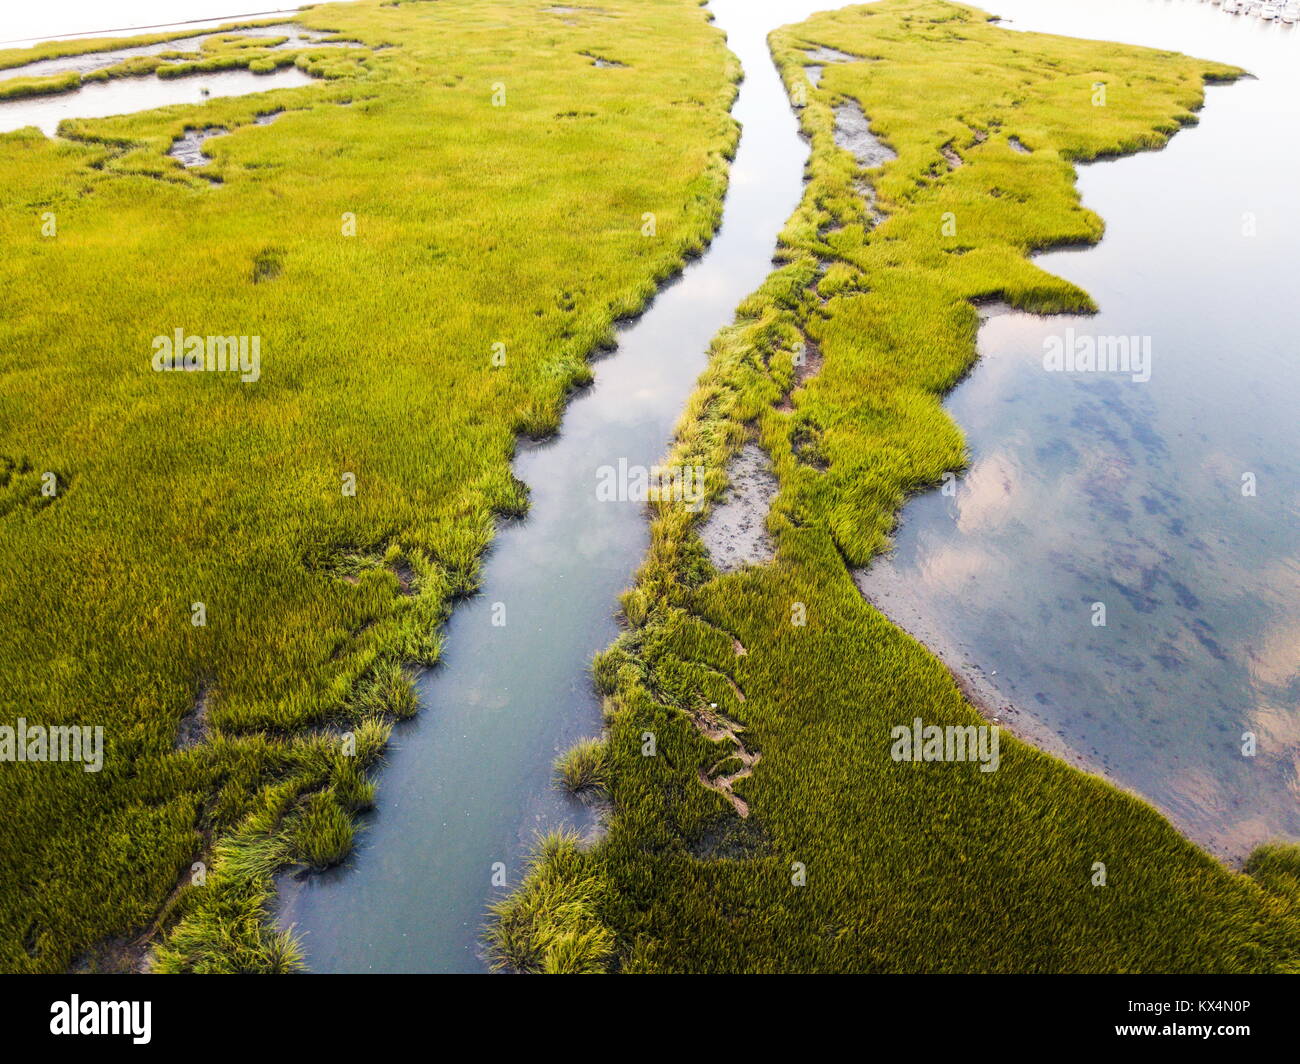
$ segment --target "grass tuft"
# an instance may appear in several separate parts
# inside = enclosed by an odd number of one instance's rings
[[[580,741],[559,757],[556,763],[556,773],[559,780],[570,793],[577,795],[606,789],[608,781],[609,761],[607,745],[603,739],[589,738]]]
[[[521,888],[491,908],[492,921],[486,935],[490,960],[493,968],[527,974],[597,974],[607,971],[613,955],[613,933],[598,920],[597,908],[603,883],[586,869],[577,834],[559,832],[543,837]]]
[[[332,793],[320,792],[305,796],[300,810],[288,828],[293,844],[294,857],[313,871],[320,871],[342,862],[351,850],[354,836],[352,821]]]

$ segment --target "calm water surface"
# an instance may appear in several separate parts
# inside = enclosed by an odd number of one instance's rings
[[[1037,263],[1090,291],[1102,309],[1094,318],[991,317],[980,334],[981,361],[947,404],[966,434],[973,463],[952,497],[932,492],[907,505],[892,557],[876,562],[860,582],[869,596],[999,703],[1016,705],[1021,724],[1159,805],[1188,834],[1224,857],[1237,858],[1268,837],[1300,838],[1300,474],[1300,301],[1296,257],[1300,228],[1295,176],[1300,169],[1300,32],[1186,0],[1003,0],[990,6],[1017,28],[1148,44],[1238,64],[1259,78],[1209,90],[1199,125],[1180,132],[1165,150],[1081,168],[1083,202],[1106,219],[1106,236],[1095,249],[1044,254]],[[1153,357],[1149,382],[1114,374],[1046,373],[1044,343],[1072,327],[1078,335],[1148,337]],[[1258,754],[1242,756],[1246,732],[1257,736]],[[1092,624],[1096,602],[1106,606],[1105,628]],[[1242,495],[1245,475],[1253,474],[1255,495]]]
[[[12,6],[0,13],[0,47],[28,47],[39,41],[104,35],[118,37],[193,29],[197,35],[155,45],[129,47],[114,51],[39,61],[20,68],[0,68],[0,83],[11,77],[42,77],[73,70],[85,73],[134,56],[173,50],[196,51],[203,33],[225,22],[255,14],[260,21],[277,14],[294,14],[256,0],[124,0],[109,5],[93,0],[56,0],[42,5]],[[59,122],[68,118],[99,118],[145,111],[174,104],[200,104],[211,98],[246,95],[309,84],[316,79],[291,66],[262,75],[243,70],[220,71],[166,80],[155,76],[118,78],[103,82],[89,82],[72,92],[0,102],[0,134],[34,125],[48,136],[55,136]],[[293,27],[275,26],[245,31],[251,35],[287,35],[293,38],[282,47],[306,47]]]
[[[37,126],[48,136],[54,136],[61,121],[66,118],[97,118],[143,111],[174,104],[201,104],[208,98],[248,95],[280,88],[293,88],[318,81],[294,67],[286,67],[267,74],[255,74],[245,70],[232,70],[178,78],[161,79],[155,76],[124,78],[87,84],[74,92],[9,101],[0,101],[0,134],[29,126]]]

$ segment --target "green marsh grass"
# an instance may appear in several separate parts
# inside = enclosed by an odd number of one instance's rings
[[[531,879],[500,907],[490,937],[518,967],[539,971],[537,944],[561,934],[571,905],[599,921],[615,942],[606,970],[634,972],[1259,972],[1296,970],[1300,956],[1300,847],[1263,847],[1238,874],[1195,847],[1147,803],[1003,733],[1000,769],[985,775],[974,764],[902,763],[890,759],[890,728],[901,723],[984,724],[935,657],[862,599],[849,574],[885,549],[902,500],[965,464],[964,442],[940,401],[976,359],[977,302],[998,299],[1036,313],[1091,311],[1091,297],[1029,261],[1034,250],[1099,240],[1103,221],[1078,202],[1073,163],[1162,146],[1201,106],[1205,80],[1231,80],[1239,71],[1169,53],[1002,30],[975,9],[930,0],[889,0],[816,16],[769,39],[788,88],[808,93],[800,120],[812,143],[807,192],[782,234],[777,269],[715,341],[709,366],[687,407],[669,463],[706,466],[715,499],[725,484],[727,459],[753,437],[770,453],[781,485],[767,522],[779,548],[774,563],[719,576],[694,532],[701,516],[657,503],[649,555],[622,604],[629,631],[596,661],[595,676],[607,703],[612,813],[606,838],[589,851],[544,849]],[[732,789],[749,805],[744,819],[700,777],[734,749],[698,725],[710,703],[744,727],[745,747],[762,758]],[[833,141],[835,105],[855,99],[898,159],[867,175]],[[821,44],[864,58],[827,65],[818,88],[805,82],[805,50]],[[795,388],[795,352],[809,339],[822,351],[822,371]],[[860,182],[871,184],[883,220],[873,228]],[[1105,107],[1092,106],[1097,81],[1106,83]],[[795,441],[812,441],[818,461],[808,461]],[[643,756],[646,732],[656,737],[656,756]]]
[[[598,974],[606,970],[613,956],[613,936],[597,915],[604,882],[585,866],[577,837],[570,833],[552,833],[541,840],[523,887],[492,907],[493,920],[488,937],[488,953],[495,969],[534,974]]]
[[[352,837],[344,818],[374,801],[370,780],[394,723],[415,710],[411,670],[438,661],[441,627],[456,597],[473,593],[498,516],[526,511],[526,491],[510,472],[518,434],[553,432],[569,392],[591,379],[587,361],[714,232],[736,129],[729,115],[737,68],[696,0],[610,0],[600,16],[559,17],[540,3],[453,0],[395,5],[366,1],[305,11],[297,21],[360,43],[363,49],[305,49],[295,62],[321,80],[309,86],[101,120],[66,121],[53,141],[28,128],[0,137],[0,553],[0,720],[103,725],[106,763],[97,775],[73,765],[0,764],[0,969],[37,972],[109,965],[102,943],[124,940],[164,971],[278,971],[296,967],[292,941],[267,924],[277,872],[341,859]],[[261,337],[261,377],[250,385],[229,374],[152,372],[151,339],[174,331]],[[230,131],[204,145],[213,162],[190,172],[165,153],[186,128]],[[593,953],[584,918],[569,930],[554,964],[571,968]],[[178,728],[207,689],[206,742],[178,744]],[[0,65],[93,49],[87,41],[0,54]],[[626,68],[595,68],[586,53],[618,55]],[[215,56],[243,62],[257,49],[216,49]],[[56,474],[57,494],[41,495],[44,472]],[[644,213],[656,214],[656,237],[642,236]],[[191,624],[195,602],[205,604],[206,625]],[[253,120],[281,110],[271,127]]]
[[[608,753],[604,740],[591,738],[582,740],[570,748],[556,760],[556,774],[563,786],[574,795],[606,790],[608,782],[609,760]]]

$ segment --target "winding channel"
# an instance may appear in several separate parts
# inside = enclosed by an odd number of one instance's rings
[[[617,636],[614,608],[649,545],[647,514],[641,503],[597,501],[598,468],[608,465],[653,466],[665,455],[673,427],[706,361],[710,341],[769,272],[778,233],[800,199],[808,150],[765,42],[768,31],[827,7],[826,0],[712,0],[709,7],[746,73],[732,114],[743,126],[719,230],[706,252],[660,292],[643,315],[618,335],[618,349],[595,365],[595,384],[570,404],[557,439],[520,449],[514,471],[532,490],[527,519],[502,525],[485,564],[481,594],[457,607],[447,629],[443,662],[420,680],[421,714],[398,729],[379,778],[378,805],[348,862],[324,875],[280,881],[281,921],[299,932],[312,971],[459,972],[484,970],[479,941],[488,904],[519,883],[537,831],[563,826],[590,829],[590,813],[552,787],[552,760],[581,736],[598,734],[602,718],[588,675],[592,656]],[[504,886],[494,885],[494,866],[503,866]]]

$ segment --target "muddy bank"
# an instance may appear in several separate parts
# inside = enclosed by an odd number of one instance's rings
[[[834,141],[837,146],[850,152],[863,169],[872,169],[896,158],[896,153],[871,132],[868,119],[857,100],[845,100],[835,107]]]
[[[221,127],[211,127],[201,130],[188,130],[179,138],[174,141],[167,154],[181,162],[184,167],[191,168],[207,164],[213,160],[202,151],[202,145],[208,140],[228,133],[229,131]]]
[[[805,50],[805,55],[811,60],[816,63],[822,64],[855,62],[862,61],[863,57],[856,56],[830,47],[820,45],[814,48]]]
[[[1253,846],[1203,839],[1173,811],[1119,779],[1108,769],[1106,756],[1099,747],[1084,751],[1071,744],[1060,729],[1053,729],[1031,708],[1047,696],[1027,689],[1013,676],[1000,669],[998,661],[977,661],[970,646],[950,634],[915,591],[911,582],[894,570],[882,568],[852,570],[853,579],[864,599],[926,648],[948,671],[965,699],[988,721],[1001,727],[1020,740],[1087,773],[1100,776],[1115,787],[1157,808],[1179,831],[1231,867],[1240,869]]]
[[[1025,741],[1084,771],[1106,776],[1105,768],[1099,760],[1071,747],[1064,739],[1032,714],[1021,709],[1017,704],[1025,695],[1013,701],[1003,693],[1003,688],[1016,689],[1013,679],[1000,672],[997,661],[976,661],[971,650],[945,630],[940,620],[927,612],[907,581],[891,570],[877,568],[852,570],[853,579],[864,599],[928,649],[949,671],[965,697],[988,720],[1001,726]]]
[[[168,156],[179,160],[185,168],[193,168],[210,163],[214,160],[203,152],[202,145],[211,139],[234,132],[223,127],[209,127],[201,130],[196,129],[188,130],[179,138],[175,140],[168,152]],[[255,125],[268,125],[281,115],[284,111],[276,111],[257,115],[254,120]]]
[[[765,528],[766,518],[779,487],[767,455],[757,443],[747,443],[728,464],[729,486],[721,499],[716,503],[698,533],[714,566],[722,572],[730,572],[751,564],[763,564],[773,559],[776,549]]]
[[[808,62],[804,68],[805,75],[815,88],[819,85],[827,64],[846,63],[864,61],[863,57],[856,56],[825,46],[819,46],[803,50]]]

